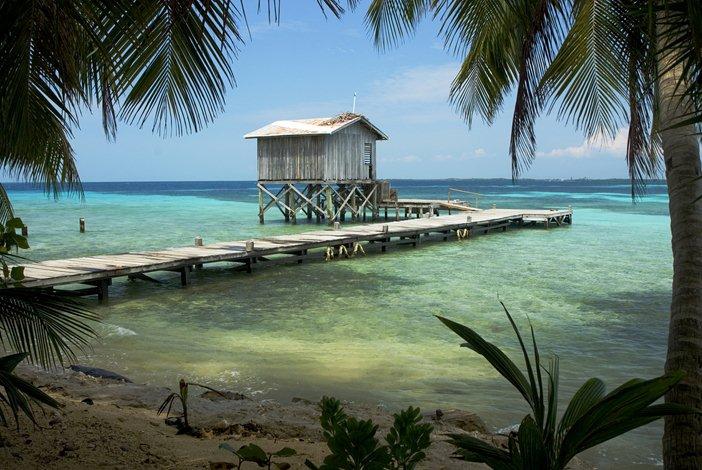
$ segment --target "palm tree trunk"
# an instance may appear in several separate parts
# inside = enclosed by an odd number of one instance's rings
[[[695,199],[702,194],[702,188],[699,141],[692,126],[665,129],[661,134],[669,199],[674,267],[667,356],[665,367],[666,372],[682,370],[688,375],[666,395],[666,401],[678,403],[702,409],[702,201],[694,203]],[[702,469],[702,416],[698,415],[666,416],[663,440],[664,465],[668,469]],[[691,101],[675,91],[681,72],[680,66],[667,70],[671,61],[670,53],[666,54],[666,39],[660,34],[658,70],[665,71],[658,81],[659,91],[658,101],[661,127],[666,128],[676,123],[693,109]],[[665,24],[665,13],[659,15],[659,24]]]

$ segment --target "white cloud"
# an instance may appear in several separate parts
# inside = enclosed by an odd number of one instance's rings
[[[484,148],[478,148],[473,151],[475,157],[481,157],[486,155],[486,152]]]
[[[407,155],[405,156],[394,157],[390,157],[378,156],[379,160],[384,163],[415,163],[423,161],[421,158],[415,155]]]
[[[439,102],[443,103],[447,101],[450,85],[458,69],[458,65],[453,63],[434,66],[420,66],[404,69],[385,78],[374,82],[372,86],[371,94],[373,101],[387,103],[434,103]]]
[[[556,148],[546,152],[537,152],[537,156],[556,158],[586,158],[603,154],[615,155],[620,156],[626,152],[628,133],[628,128],[620,128],[614,138],[612,139],[602,134],[598,134],[584,141],[581,145],[562,148]]]

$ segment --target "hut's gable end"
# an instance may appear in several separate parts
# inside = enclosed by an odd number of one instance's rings
[[[356,122],[326,137],[324,168],[325,180],[366,180],[375,178],[375,148],[378,137],[377,133],[369,128],[362,122]],[[366,165],[364,161],[364,148],[367,144],[371,148],[371,158],[370,165]]]
[[[275,181],[292,180],[304,181],[309,180],[324,180],[324,166],[325,136],[289,136],[287,137],[277,137],[258,139],[257,145],[258,161],[258,170],[259,180]]]

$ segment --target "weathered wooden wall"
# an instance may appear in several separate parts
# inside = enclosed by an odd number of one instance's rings
[[[371,143],[373,147],[373,169],[375,174],[375,148],[377,135],[361,123],[357,123],[341,130],[327,137],[324,164],[324,172],[327,180],[364,179],[374,179],[376,174],[369,175],[369,167],[363,164],[363,153],[364,143]]]
[[[262,181],[334,181],[375,179],[376,159],[376,134],[361,123],[357,123],[328,136],[294,136],[259,138],[257,143],[258,163],[258,179]],[[373,174],[371,175],[368,166],[363,164],[363,153],[364,143],[371,143],[373,148],[372,163]]]
[[[283,137],[259,138],[257,144],[259,180],[277,181],[282,180],[323,180],[324,168],[325,136],[288,136]]]

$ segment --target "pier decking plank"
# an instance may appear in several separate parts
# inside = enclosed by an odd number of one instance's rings
[[[180,247],[155,251],[139,251],[117,254],[81,257],[59,260],[50,260],[25,265],[25,278],[22,285],[28,287],[51,287],[68,284],[95,284],[117,277],[135,275],[164,270],[180,270],[183,283],[190,279],[187,273],[194,266],[223,261],[244,262],[250,270],[251,264],[275,254],[290,255],[283,260],[297,260],[301,262],[307,250],[345,245],[349,246],[353,243],[380,241],[383,247],[393,238],[399,238],[394,243],[416,243],[421,235],[432,233],[443,233],[446,240],[449,232],[466,229],[485,231],[495,228],[504,228],[510,224],[539,223],[559,225],[572,222],[572,210],[542,210],[488,209],[445,216],[369,223],[336,230],[331,229],[264,237],[253,239],[254,250],[246,251],[246,240],[215,243],[203,246]],[[401,240],[401,236],[411,240]]]

